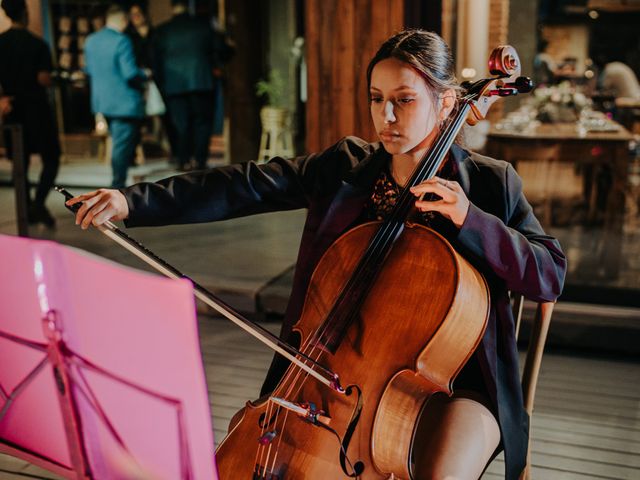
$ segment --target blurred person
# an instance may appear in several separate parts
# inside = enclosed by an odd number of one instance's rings
[[[537,52],[534,58],[533,65],[533,78],[535,85],[547,85],[556,84],[564,80],[574,80],[576,77],[576,59],[573,57],[565,57],[562,62],[557,62],[549,52],[549,41],[542,37],[538,39]]]
[[[213,103],[214,107],[213,122],[213,135],[223,135],[224,113],[224,80],[226,64],[231,60],[235,51],[235,44],[229,37],[216,18],[212,22],[214,33],[214,58],[213,62],[214,92],[214,98]]]
[[[558,65],[551,55],[547,51],[549,43],[545,38],[539,38],[538,43],[538,53],[535,55],[533,65],[533,79],[536,85],[547,85],[555,83],[555,73],[558,68]]]
[[[213,121],[213,106],[214,34],[212,28],[204,21],[191,17],[187,11],[186,0],[171,0],[173,18],[158,27],[153,40],[153,69],[154,77],[166,101],[167,109],[176,132],[176,154],[179,170],[186,170],[190,169],[190,160],[192,149],[198,169],[205,169],[208,156],[209,144]]]
[[[0,83],[4,91],[0,106],[0,110],[7,124],[16,124],[22,126],[24,152],[27,172],[30,154],[41,154],[42,168],[34,199],[28,194],[28,220],[30,224],[41,223],[50,228],[55,228],[55,220],[45,205],[46,198],[54,183],[59,169],[61,151],[53,112],[48,100],[47,87],[51,86],[52,59],[47,44],[27,29],[28,15],[25,0],[2,0],[2,8],[11,21],[11,28],[0,35]],[[7,145],[10,158],[12,154],[10,139],[7,135]]]
[[[106,12],[106,27],[88,36],[85,46],[86,72],[90,78],[92,112],[103,114],[107,121],[112,139],[112,187],[120,188],[125,186],[128,168],[133,163],[136,147],[140,140],[140,128],[144,113],[144,102],[143,93],[148,74],[137,66],[131,39],[124,34],[128,21],[126,12],[119,6],[113,5]]]
[[[141,3],[134,3],[129,6],[128,14],[129,22],[125,32],[131,40],[137,65],[143,69],[149,70],[151,66],[151,37],[153,33],[153,29],[148,19],[147,13]],[[150,85],[148,82],[145,94],[145,119],[141,127],[142,132],[150,132],[155,138],[159,138],[161,134],[160,120],[156,111],[150,112],[148,106],[148,91]],[[142,146],[142,142],[136,146],[135,159],[131,165],[144,163],[144,152]]]
[[[640,100],[640,85],[634,71],[627,65],[621,62],[611,62],[606,64],[600,79],[602,89],[606,92],[617,98],[626,98]]]
[[[136,63],[141,68],[150,68],[151,64],[151,38],[153,33],[153,29],[149,21],[146,13],[142,6],[138,3],[133,3],[129,9],[129,23],[125,30],[132,42]]]

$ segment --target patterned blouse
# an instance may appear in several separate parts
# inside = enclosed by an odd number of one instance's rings
[[[365,205],[365,218],[369,221],[377,220],[382,221],[391,213],[404,189],[397,184],[390,171],[390,162],[381,171],[374,185],[372,193]],[[433,222],[442,215],[436,212],[419,212],[417,221],[426,226],[432,226]],[[450,165],[452,162],[447,161],[438,176],[442,178],[449,178],[453,177],[453,170]]]

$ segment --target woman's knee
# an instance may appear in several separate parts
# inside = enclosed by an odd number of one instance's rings
[[[429,410],[429,403],[420,421],[414,449],[415,478],[420,480],[443,479],[478,479],[500,441],[499,427],[494,416],[484,405],[467,398],[438,399]]]

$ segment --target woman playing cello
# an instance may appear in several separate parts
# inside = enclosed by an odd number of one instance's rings
[[[419,30],[407,30],[394,35],[383,44],[370,63],[367,72],[371,116],[381,142],[372,143],[350,136],[321,152],[293,159],[274,158],[263,166],[250,162],[176,176],[154,183],[141,183],[119,190],[97,190],[67,201],[68,206],[82,201],[75,220],[84,228],[111,220],[125,220],[126,226],[161,225],[214,221],[270,211],[303,208],[309,209],[296,266],[294,286],[280,336],[293,344],[297,343],[292,327],[302,311],[305,294],[316,264],[333,242],[351,227],[371,220],[382,219],[390,212],[416,165],[432,145],[446,119],[457,106],[457,90],[449,48],[437,34]],[[535,301],[554,301],[561,292],[567,263],[557,241],[544,233],[522,192],[521,180],[509,163],[488,158],[453,145],[436,176],[410,189],[420,214],[418,221],[443,235],[487,280],[491,303],[487,327],[477,349],[457,376],[452,397],[440,396],[423,415],[414,447],[415,479],[478,479],[492,456],[501,449],[505,452],[506,479],[516,480],[525,466],[529,420],[523,406],[513,321],[507,291],[518,292]],[[288,365],[276,355],[263,386],[263,394],[273,391]]]

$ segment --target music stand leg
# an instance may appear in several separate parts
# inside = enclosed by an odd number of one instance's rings
[[[89,467],[82,437],[80,420],[72,389],[72,384],[65,359],[66,347],[62,338],[62,331],[56,311],[50,310],[42,320],[42,324],[45,337],[49,340],[47,350],[48,355],[53,371],[56,384],[56,390],[63,417],[66,437],[72,465],[79,479],[90,479]]]

